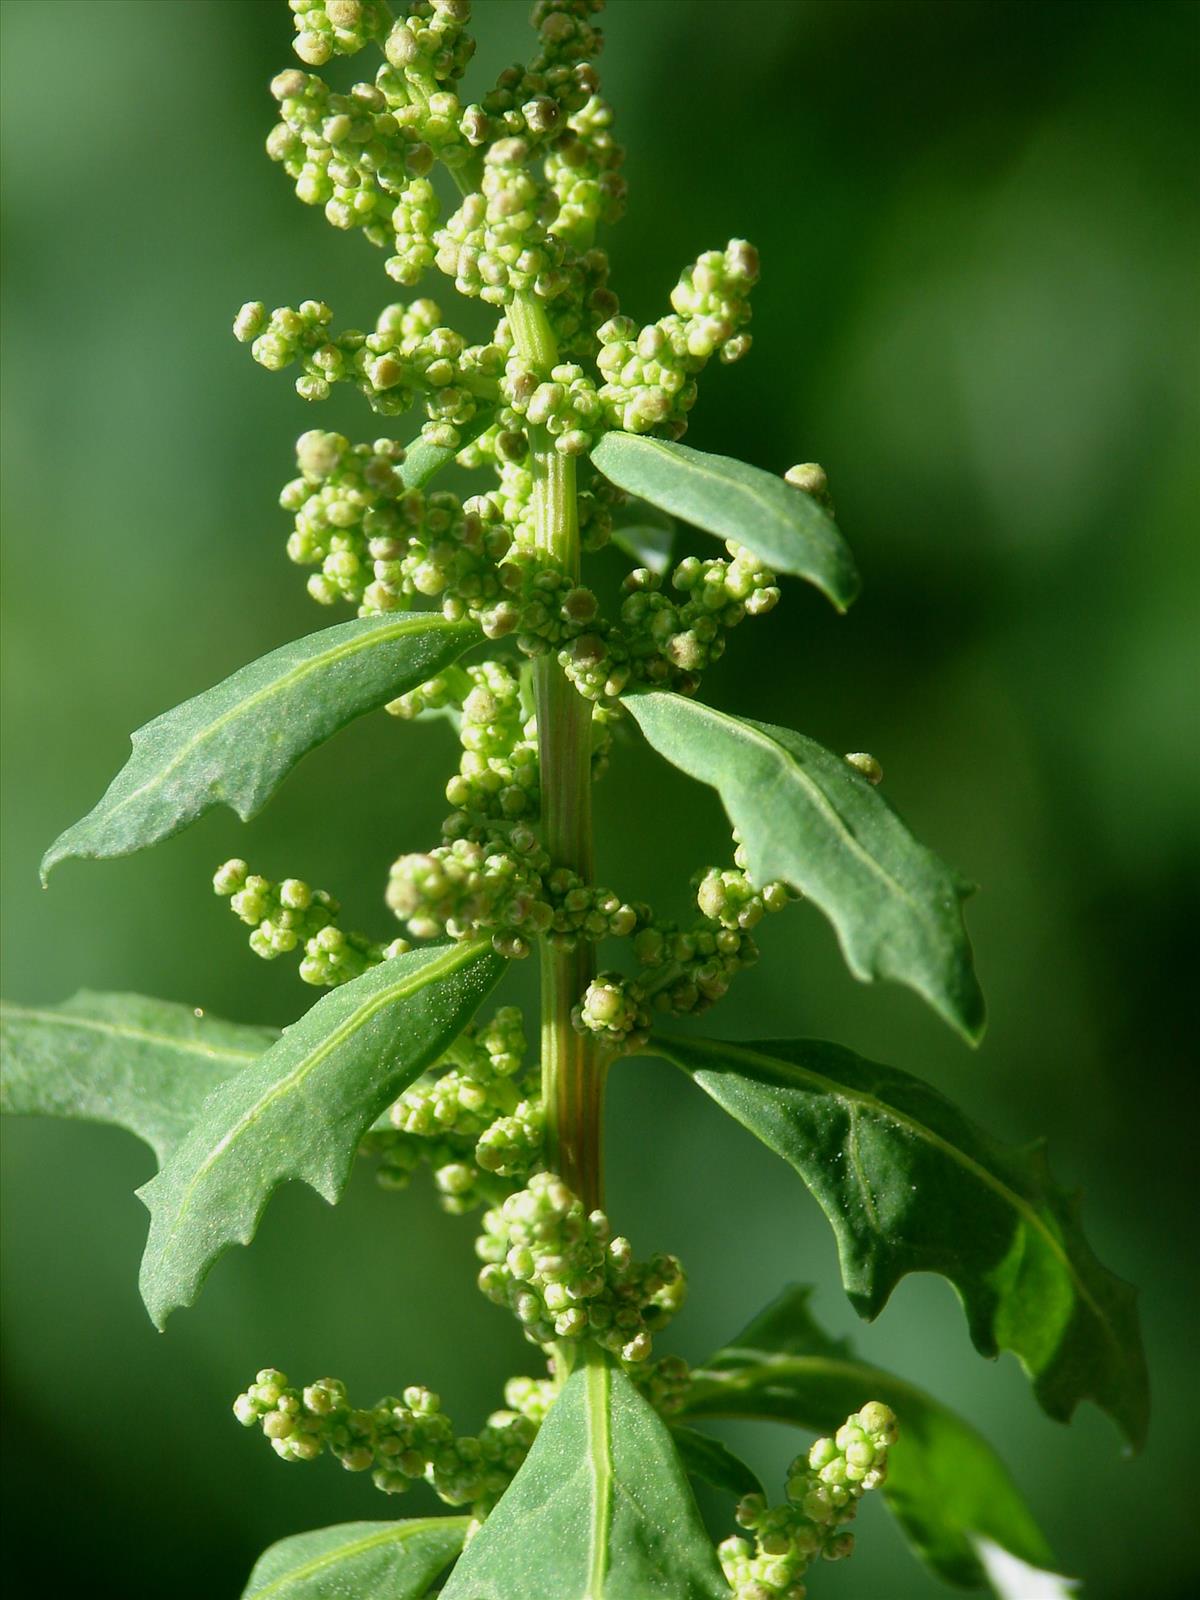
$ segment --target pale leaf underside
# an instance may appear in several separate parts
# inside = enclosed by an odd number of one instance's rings
[[[0,1006],[0,1110],[7,1114],[32,1114],[81,1119],[122,1126],[146,1141],[161,1161],[186,1133],[205,1098],[219,1083],[255,1062],[279,1039],[278,1030],[228,1023],[179,1004],[127,994],[105,994],[82,991],[57,1007]]]

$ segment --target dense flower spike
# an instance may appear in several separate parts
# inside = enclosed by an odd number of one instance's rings
[[[489,340],[471,344],[426,296],[385,306],[370,331],[334,330],[331,308],[316,300],[270,312],[257,301],[239,311],[234,333],[270,371],[298,366],[297,392],[314,401],[349,383],[381,418],[418,413],[421,461],[406,482],[406,448],[388,436],[355,445],[339,432],[306,431],[280,505],[295,519],[287,548],[320,604],[348,603],[365,616],[430,603],[508,647],[508,658],[455,664],[387,705],[400,720],[436,713],[452,722],[461,748],[440,843],[393,862],[385,899],[411,939],[489,940],[506,958],[526,957],[540,940],[562,956],[603,940],[627,940],[631,973],[607,965],[577,995],[571,1020],[601,1061],[644,1045],[655,1013],[692,1015],[715,1003],[758,954],[752,930],[792,897],[782,884],[752,885],[740,845],[732,867],[708,867],[693,880],[699,917],[681,926],[552,859],[541,832],[542,773],[530,659],[552,657],[591,710],[593,779],[603,771],[625,690],[642,685],[692,694],[738,623],[771,610],[780,598],[774,574],[739,539],[720,556],[631,571],[611,612],[545,548],[538,493],[550,468],[569,475],[582,550],[602,548],[625,496],[586,464],[607,429],[677,438],[684,432],[704,366],[744,355],[758,256],[743,240],[704,254],[681,274],[667,315],[642,329],[620,312],[596,229],[619,218],[625,198],[621,151],[595,69],[601,0],[535,0],[533,59],[507,68],[476,102],[460,98],[458,84],[472,53],[467,0],[416,0],[394,22],[382,0],[292,0],[300,60],[312,67],[375,42],[385,56],[373,79],[337,93],[314,74],[291,68],[272,82],[280,119],[267,144],[306,204],[385,251],[386,275],[410,289],[434,268],[499,315]],[[692,1379],[678,1356],[651,1361],[653,1339],[683,1303],[687,1281],[674,1256],[635,1261],[631,1247],[551,1169],[539,1057],[529,1058],[520,1012],[509,1006],[463,1032],[362,1139],[384,1185],[399,1189],[428,1166],[443,1208],[460,1215],[483,1205],[479,1284],[548,1355],[551,1377],[514,1379],[479,1437],[458,1438],[431,1393],[417,1388],[358,1411],[335,1379],[296,1389],[267,1369],[234,1407],[244,1424],[259,1424],[285,1460],[311,1460],[326,1450],[391,1493],[422,1479],[445,1500],[485,1515],[523,1460],[583,1342],[608,1350],[663,1416],[681,1410]],[[721,1557],[739,1600],[802,1595],[801,1574],[814,1554],[844,1554],[856,1497],[880,1480],[894,1423],[883,1407],[868,1407],[793,1472],[783,1509],[744,1502],[738,1517],[757,1542],[728,1540]],[[307,982],[338,983],[402,948],[340,933],[331,897],[293,879],[276,886],[231,861],[216,876],[262,956],[300,948]],[[467,497],[426,487],[430,446],[487,479]],[[803,465],[787,481],[827,504],[825,474]],[[443,214],[433,168],[443,164],[461,197]],[[529,344],[530,318],[544,330],[543,346]]]
[[[415,1482],[426,1482],[443,1501],[454,1506],[470,1506],[479,1517],[499,1498],[524,1460],[537,1432],[537,1422],[517,1410],[493,1412],[478,1436],[457,1436],[435,1393],[416,1386],[405,1389],[402,1398],[386,1397],[367,1410],[351,1407],[344,1386],[338,1379],[322,1379],[301,1390],[290,1386],[285,1373],[265,1368],[233,1405],[235,1416],[246,1428],[258,1424],[278,1455],[286,1461],[313,1461],[328,1450],[349,1472],[371,1471],[376,1487],[389,1494],[403,1493]]]
[[[232,911],[253,930],[248,941],[255,954],[268,961],[303,948],[299,975],[307,984],[332,987],[357,977],[375,965],[412,948],[403,938],[384,943],[370,940],[364,935],[342,931],[335,924],[340,908],[337,901],[323,890],[313,890],[303,880],[288,878],[277,884],[250,872],[245,860],[232,859],[219,868],[212,880],[216,894],[229,898]]]
[[[480,1287],[489,1298],[513,1311],[530,1341],[547,1347],[561,1341],[592,1340],[630,1364],[645,1362],[652,1351],[653,1334],[666,1325],[682,1304],[687,1288],[682,1268],[675,1257],[661,1254],[644,1263],[635,1262],[628,1239],[612,1236],[607,1217],[600,1211],[587,1212],[582,1202],[552,1173],[539,1173],[521,1190],[484,1216],[484,1230],[475,1247],[486,1264],[480,1273]]]
[[[696,399],[695,377],[715,353],[726,364],[740,359],[750,348],[750,335],[743,330],[750,317],[748,297],[760,273],[757,252],[746,241],[734,240],[722,252],[708,251],[685,270],[671,296],[673,313],[639,331],[629,318],[616,317],[600,328],[598,336],[603,347],[596,361],[606,381],[599,392],[614,425],[634,434],[656,431],[674,439],[686,432],[686,417]]]
[[[805,1600],[807,1589],[802,1576],[818,1557],[835,1561],[851,1554],[854,1536],[845,1527],[855,1516],[860,1497],[886,1480],[888,1448],[896,1441],[898,1430],[894,1413],[880,1402],[871,1402],[849,1418],[833,1438],[820,1439],[790,1467],[784,1505],[770,1509],[760,1495],[749,1495],[740,1502],[736,1513],[739,1525],[754,1536],[754,1546],[745,1538],[733,1536],[720,1546],[720,1559],[736,1600]]]

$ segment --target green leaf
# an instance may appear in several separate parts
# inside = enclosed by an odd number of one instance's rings
[[[93,810],[61,835],[42,859],[42,881],[59,861],[69,857],[107,858],[125,855],[169,837],[218,804],[229,805],[243,821],[257,814],[299,759],[349,722],[426,680],[460,656],[480,635],[470,623],[450,623],[437,614],[396,613],[342,623],[279,648],[207,691],[155,719],[132,735],[132,756]]]
[[[633,501],[614,510],[611,543],[644,567],[661,576],[671,564],[671,555],[676,534],[676,525],[672,517],[645,502]]]
[[[877,791],[855,768],[811,740],[788,729],[735,717],[665,690],[627,695],[624,703],[655,750],[688,775],[715,788],[746,850],[751,878],[758,885],[781,879],[809,898],[834,924],[848,968],[861,981],[887,977],[912,987],[969,1042],[976,1043],[984,1027],[984,1007],[960,906],[972,887],[916,840]]]
[[[860,581],[853,559],[832,517],[813,497],[772,474],[727,457],[707,454],[674,442],[613,431],[604,435],[591,455],[592,462],[611,482],[657,507],[712,534],[744,544],[776,572],[794,575],[814,584],[840,611],[845,611],[859,593]]]
[[[127,994],[104,994],[82,991],[57,1007],[37,1008],[0,1004],[0,1112],[68,1117],[122,1126],[147,1142],[162,1162],[169,1150],[184,1136],[205,1097],[220,1082],[256,1061],[279,1037],[276,1029],[231,1024],[178,1004]]]
[[[420,436],[406,447],[404,460],[400,468],[400,476],[406,489],[421,489],[435,476],[455,461],[457,456],[495,421],[494,406],[481,407],[470,423],[459,427],[459,443],[453,447],[439,446]]]
[[[442,1600],[731,1600],[667,1427],[622,1371],[596,1356],[572,1372],[515,1479],[456,1565]]]
[[[1136,1448],[1144,1441],[1149,1391],[1133,1289],[1098,1263],[1081,1232],[1077,1198],[1055,1185],[1042,1146],[1008,1149],[979,1129],[938,1092],[903,1072],[867,1061],[836,1045],[804,1040],[739,1043],[656,1037],[650,1048],[687,1072],[714,1100],[793,1167],[818,1201],[835,1231],[845,1291],[861,1316],[875,1318],[905,1273],[938,1272],[955,1286],[975,1345],[987,1357],[1006,1349],[1017,1355],[1045,1412],[1065,1422],[1081,1400],[1091,1399],[1114,1419]]]
[[[138,1191],[152,1216],[141,1275],[142,1297],[153,1320],[161,1328],[172,1310],[192,1303],[214,1261],[229,1245],[250,1243],[272,1191],[289,1179],[303,1180],[332,1205],[344,1191],[360,1138],[374,1120],[455,1038],[500,976],[506,963],[486,943],[461,943],[428,948],[395,957],[324,996],[253,1065],[219,1086],[206,1101],[188,1135],[170,1155],[159,1174]]]
[[[307,1532],[275,1543],[257,1560],[242,1600],[381,1600],[423,1600],[439,1575],[461,1550],[469,1520],[465,1517],[436,1517],[424,1519],[386,1522],[356,1522]]]
[[[671,1435],[681,1460],[689,1476],[699,1479],[740,1499],[747,1494],[764,1494],[763,1486],[754,1471],[721,1441],[706,1433],[684,1426],[672,1426]]]
[[[986,1584],[986,1569],[975,1549],[983,1537],[1021,1561],[1042,1568],[1053,1562],[1052,1553],[1005,1466],[984,1439],[954,1413],[921,1390],[855,1357],[847,1342],[830,1338],[810,1316],[808,1287],[791,1286],[726,1347],[693,1373],[693,1386],[683,1406],[688,1416],[734,1416],[785,1421],[820,1434],[830,1434],[868,1401],[880,1400],[892,1407],[900,1422],[900,1440],[891,1450],[883,1495],[917,1554],[948,1582],[969,1586]]]

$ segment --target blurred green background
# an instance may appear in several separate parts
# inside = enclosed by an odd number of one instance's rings
[[[789,1278],[812,1280],[825,1324],[963,1410],[996,1442],[1038,1510],[1064,1565],[1100,1600],[1191,1596],[1200,1566],[1186,1490],[1195,1473],[1194,1077],[1196,725],[1187,667],[1196,579],[1196,6],[1059,0],[615,0],[603,70],[629,150],[630,215],[610,241],[622,307],[644,321],[661,314],[681,263],[739,233],[764,256],[751,360],[706,376],[689,441],[781,470],[798,459],[825,462],[867,589],[845,621],[796,584],[774,614],[741,630],[707,688],[719,702],[882,759],[889,795],[921,835],[982,886],[968,910],[992,1017],[984,1047],[970,1055],[905,992],[856,986],[817,914],[800,910],[767,930],[764,959],[720,1011],[722,1032],[829,1036],[934,1081],[1007,1139],[1048,1134],[1057,1175],[1085,1191],[1085,1222],[1101,1259],[1140,1285],[1157,1408],[1148,1451],[1126,1462],[1108,1421],[1087,1407],[1068,1431],[1042,1417],[1015,1362],[981,1363],[943,1281],[907,1279],[875,1326],[859,1325],[839,1290],[831,1235],[793,1176],[665,1067],[644,1062],[616,1073],[609,1119],[611,1209],[638,1246],[682,1253],[694,1285],[674,1346],[698,1360]],[[214,865],[235,852],[272,877],[298,873],[341,897],[350,924],[385,929],[380,886],[393,855],[434,839],[450,734],[368,717],[310,760],[248,828],[223,811],[145,857],[63,870],[43,895],[35,867],[44,844],[92,803],[125,756],[127,731],[281,642],[326,623],[282,554],[287,520],[274,504],[297,432],[319,423],[370,438],[377,425],[352,394],[315,412],[249,360],[227,331],[242,300],[329,299],[341,324],[365,323],[390,295],[380,256],[300,206],[261,148],[272,118],[265,82],[290,59],[288,11],[273,0],[4,0],[5,990],[16,999],[53,1002],[81,986],[149,991],[241,1020],[288,1021],[313,1000],[287,961],[264,967],[207,886]],[[425,1185],[389,1197],[363,1169],[336,1212],[294,1185],[274,1201],[255,1247],[224,1258],[198,1306],[154,1334],[135,1293],[149,1152],[118,1131],[28,1122],[4,1129],[6,1554],[17,1594],[234,1597],[261,1546],[311,1525],[402,1510],[333,1466],[287,1467],[233,1423],[228,1404],[259,1365],[344,1377],[364,1402],[414,1380],[434,1386],[463,1426],[476,1426],[532,1352],[472,1288],[471,1224],[440,1215]],[[602,878],[682,907],[689,873],[724,851],[720,808],[629,740],[597,794]],[[819,1573],[814,1594],[904,1600],[940,1593],[872,1504],[853,1564]],[[522,3],[481,0],[476,84],[526,49]],[[782,1429],[728,1434],[774,1481],[799,1441]]]

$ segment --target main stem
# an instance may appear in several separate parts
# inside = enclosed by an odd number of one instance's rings
[[[603,1185],[601,1140],[604,1070],[592,1039],[576,1031],[570,1018],[595,972],[594,945],[584,937],[572,952],[561,951],[547,938],[541,942],[541,1037],[542,1093],[546,1119],[548,1163],[591,1210],[601,1205]],[[551,652],[535,660],[534,675],[539,754],[543,842],[554,866],[568,867],[589,883],[592,878],[591,763],[591,705],[571,686]],[[572,582],[578,582],[580,561],[575,460],[559,453],[545,428],[531,429],[534,514],[537,546]],[[541,304],[531,295],[517,295],[507,314],[520,358],[544,380],[557,361],[557,342]]]

